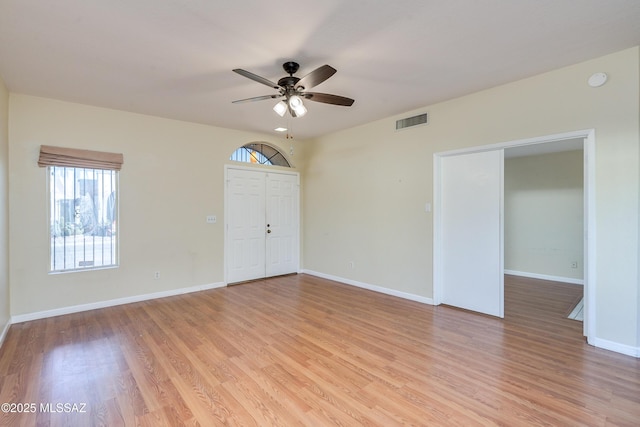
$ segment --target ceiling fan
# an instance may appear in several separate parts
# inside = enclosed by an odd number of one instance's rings
[[[271,99],[286,98],[279,102],[274,106],[274,110],[282,117],[288,110],[292,117],[300,117],[306,114],[307,110],[303,103],[303,99],[335,105],[350,106],[354,103],[353,99],[341,96],[329,94],[313,92],[306,92],[306,90],[320,84],[336,73],[337,70],[328,65],[321,66],[301,78],[293,76],[299,70],[299,64],[292,61],[283,63],[283,68],[289,75],[280,79],[275,83],[267,79],[242,69],[234,69],[233,71],[243,76],[260,83],[278,90],[278,94],[260,96],[233,101],[233,103],[240,103]]]

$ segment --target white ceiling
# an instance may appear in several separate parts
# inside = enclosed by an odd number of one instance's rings
[[[640,44],[640,0],[403,0],[385,1],[363,0],[301,0],[295,1],[233,0],[0,0],[0,74],[10,91],[231,128],[271,133],[275,127],[289,125],[297,139],[305,139],[389,116],[628,48]],[[280,118],[272,110],[274,100],[232,105],[233,100],[271,94],[277,91],[231,72],[238,67],[275,81],[285,75],[280,64],[290,59],[300,63],[299,77],[326,63],[338,70],[337,74],[312,90],[355,98],[352,108],[307,102],[308,115],[294,119]]]

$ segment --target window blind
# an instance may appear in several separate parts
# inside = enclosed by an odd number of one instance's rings
[[[123,154],[119,153],[112,153],[89,150],[68,148],[42,145],[40,149],[40,153],[38,161],[38,166],[42,167],[51,166],[58,166],[112,170],[120,170],[123,163]]]

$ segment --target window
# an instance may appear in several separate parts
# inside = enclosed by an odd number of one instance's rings
[[[239,148],[231,155],[230,160],[264,165],[272,165],[290,167],[290,165],[282,153],[275,148],[269,145],[260,143],[250,143]]]
[[[50,253],[49,268],[50,272],[78,271],[118,266],[118,175],[123,163],[123,154],[49,146],[42,145],[37,165],[47,168],[47,183],[49,195],[48,217]]]
[[[50,232],[50,272],[56,272],[118,266],[117,200],[118,171],[110,170],[56,166],[48,166],[50,199],[49,206]]]

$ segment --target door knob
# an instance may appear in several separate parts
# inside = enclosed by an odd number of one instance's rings
[[[271,230],[269,229],[268,228],[267,233],[271,233]]]

